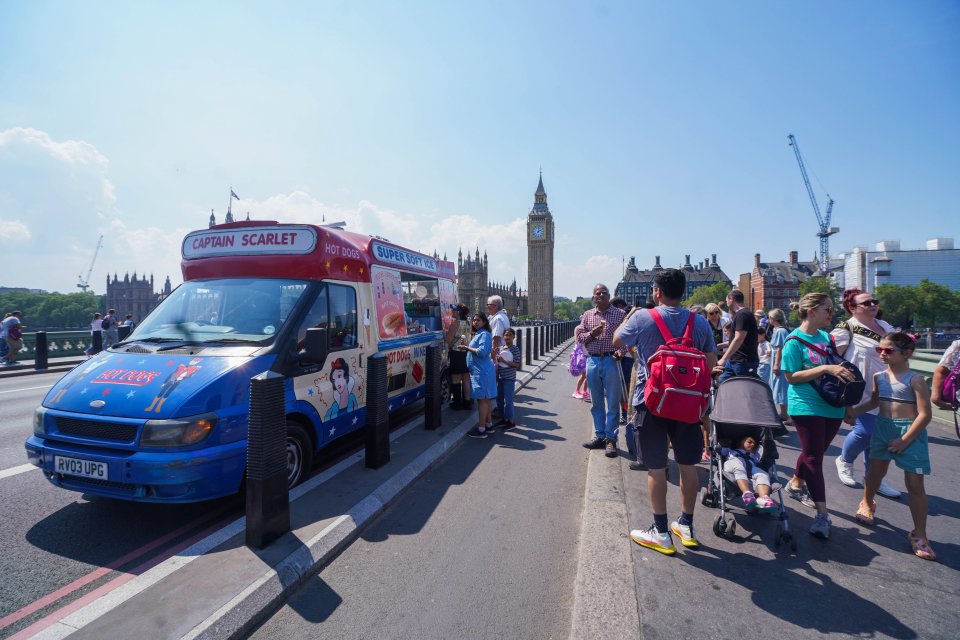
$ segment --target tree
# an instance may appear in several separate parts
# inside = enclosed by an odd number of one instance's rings
[[[691,306],[696,304],[705,305],[711,302],[716,303],[724,302],[727,294],[731,291],[732,287],[728,284],[724,282],[718,282],[711,285],[697,287],[689,297],[685,301],[687,306]]]
[[[913,287],[888,284],[884,284],[876,287],[874,294],[879,303],[884,320],[894,326],[907,327],[911,325],[913,314],[918,305],[915,291]]]
[[[558,319],[564,321],[575,320],[579,320],[583,312],[592,307],[592,302],[590,298],[579,298],[575,301],[567,300],[555,301],[554,315]]]
[[[30,331],[49,329],[76,329],[88,327],[94,312],[102,311],[105,304],[105,296],[98,296],[91,293],[74,293],[70,294],[54,293],[35,293],[24,291],[0,291],[0,312],[19,310],[24,314],[24,324],[28,326]]]
[[[955,323],[960,309],[960,295],[952,291],[947,286],[934,283],[924,278],[914,290],[916,306],[913,318],[918,328],[933,328],[942,323]]]

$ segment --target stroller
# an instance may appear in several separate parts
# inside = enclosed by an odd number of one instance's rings
[[[789,520],[783,504],[782,486],[778,481],[776,462],[778,455],[774,437],[787,432],[779,416],[767,383],[756,377],[732,377],[719,384],[716,389],[714,408],[711,415],[710,469],[708,486],[703,489],[701,503],[708,507],[720,507],[720,513],[714,521],[713,530],[716,536],[732,539],[736,532],[736,521],[728,509],[729,498],[741,495],[739,488],[723,476],[723,465],[727,458],[722,450],[732,448],[742,437],[751,436],[760,444],[761,458],[758,466],[771,476],[771,493],[776,495],[778,523],[773,545],[789,544],[792,550],[796,552],[797,542],[789,528]]]

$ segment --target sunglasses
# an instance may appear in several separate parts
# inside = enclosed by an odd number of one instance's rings
[[[870,307],[874,306],[878,306],[879,301],[875,299],[869,299],[862,302],[856,303],[858,307],[859,306]]]
[[[899,348],[889,347],[883,347],[877,346],[879,347],[875,347],[875,351],[879,354],[884,355],[889,355],[893,353],[901,353],[905,350]]]

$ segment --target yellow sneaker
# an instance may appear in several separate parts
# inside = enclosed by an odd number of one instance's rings
[[[695,536],[695,535],[692,525],[683,525],[676,521],[671,522],[671,531],[679,537],[683,546],[689,548],[699,548],[699,543]]]
[[[655,526],[651,525],[650,529],[644,530],[631,530],[630,535],[631,539],[638,544],[644,547],[652,549],[666,555],[674,555],[676,551],[670,532],[662,533],[658,532]]]

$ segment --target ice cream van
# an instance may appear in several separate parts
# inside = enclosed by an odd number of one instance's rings
[[[28,458],[56,486],[89,494],[134,501],[187,502],[206,500],[239,492],[244,476],[250,378],[268,370],[284,375],[288,484],[294,486],[309,475],[314,455],[333,439],[365,426],[366,363],[377,352],[386,355],[389,405],[392,411],[424,397],[426,346],[443,341],[443,327],[454,320],[450,308],[456,301],[454,264],[371,237],[333,227],[246,220],[188,233],[182,244],[182,283],[125,339],[73,369],[51,389],[34,415],[33,434],[25,443]],[[442,388],[447,394],[446,349],[442,349]]]

